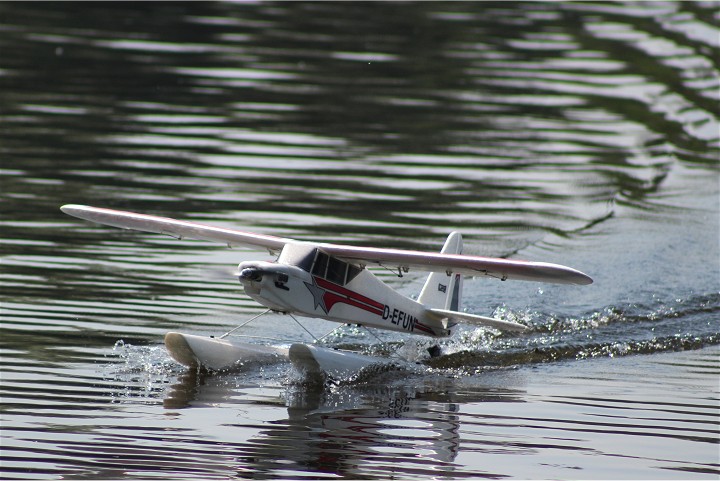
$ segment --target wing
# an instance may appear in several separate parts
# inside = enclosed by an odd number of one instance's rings
[[[471,276],[486,276],[505,280],[509,279],[566,284],[588,285],[593,282],[591,278],[580,271],[558,264],[491,258],[453,254],[434,253],[394,249],[361,247],[322,243],[317,245],[330,255],[361,264],[373,264],[405,270],[413,269],[440,272],[453,272]],[[286,244],[296,242],[291,239],[252,233],[150,215],[78,205],[64,205],[60,209],[67,214],[83,219],[116,227],[168,235],[178,238],[189,238],[219,242],[234,246],[257,247],[266,249],[272,252],[279,252]]]
[[[589,276],[575,269],[557,264],[472,256],[457,254],[434,253],[393,249],[368,248],[327,244],[321,244],[320,247],[329,254],[350,261],[376,264],[404,270],[415,269],[428,271],[461,273],[470,276],[486,276],[505,280],[509,279],[564,284],[587,285],[594,282]]]
[[[63,212],[72,216],[98,223],[121,228],[168,235],[178,238],[188,238],[218,242],[233,246],[257,247],[266,249],[272,252],[279,252],[292,239],[286,239],[273,236],[250,233],[224,228],[177,220],[169,218],[95,207],[68,204],[61,207]]]

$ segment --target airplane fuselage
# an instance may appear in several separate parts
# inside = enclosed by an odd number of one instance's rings
[[[351,264],[327,255],[315,246],[303,244],[293,244],[286,246],[277,262],[255,261],[242,262],[239,266],[239,278],[247,294],[259,303],[275,311],[325,319],[333,322],[359,324],[394,331],[437,337],[448,336],[449,332],[436,316],[432,316],[424,305],[395,291],[362,266]]]

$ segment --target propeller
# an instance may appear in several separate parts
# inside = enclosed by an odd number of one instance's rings
[[[262,270],[251,267],[242,269],[237,276],[242,280],[247,281],[257,282],[261,281],[264,273]]]

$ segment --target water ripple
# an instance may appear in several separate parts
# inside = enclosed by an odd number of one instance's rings
[[[19,3],[0,4],[0,107],[2,291],[0,295],[3,435],[2,474],[20,478],[164,478],[497,477],[533,478],[717,476],[717,360],[719,299],[717,285],[718,51],[717,13],[714,2],[586,3],[429,3],[415,5],[306,3],[92,4],[79,10],[61,2],[41,9]],[[384,344],[358,330],[346,327],[332,342],[379,355],[398,351],[427,365],[383,369],[314,389],[282,365],[205,377],[176,366],[159,343],[166,330],[224,333],[257,309],[231,274],[238,262],[259,257],[256,253],[108,229],[63,217],[57,206],[67,202],[104,205],[302,239],[436,250],[449,230],[462,230],[468,253],[547,260],[576,266],[592,274],[597,283],[585,291],[467,282],[465,296],[468,311],[523,323],[531,329],[522,337],[469,327],[441,345],[444,355],[428,361],[429,342],[388,335]],[[378,275],[403,294],[417,294],[424,277],[412,272],[400,280],[385,272]],[[250,335],[297,335],[279,315],[252,329]]]

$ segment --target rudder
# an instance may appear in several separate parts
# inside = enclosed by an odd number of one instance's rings
[[[456,311],[460,310],[463,276],[457,273],[450,274],[439,272],[432,272],[428,277],[424,286],[418,298],[418,302],[423,304],[429,308],[435,308]],[[452,232],[448,237],[440,253],[453,254],[461,254],[463,248],[462,235],[458,232]]]

